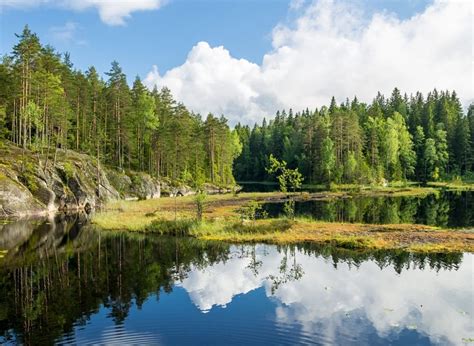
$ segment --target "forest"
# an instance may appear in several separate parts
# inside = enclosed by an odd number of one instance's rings
[[[91,155],[104,164],[122,170],[144,171],[156,177],[184,183],[210,182],[220,185],[231,185],[238,181],[266,181],[275,179],[267,170],[270,155],[286,162],[289,168],[297,169],[302,173],[305,183],[364,183],[379,184],[389,181],[432,181],[462,177],[472,177],[474,169],[474,104],[465,112],[455,91],[433,91],[428,94],[405,95],[395,88],[389,98],[378,94],[370,104],[362,103],[355,97],[340,104],[333,98],[329,106],[323,106],[318,109],[295,112],[291,109],[277,112],[273,119],[253,126],[239,124],[232,130],[224,116],[195,114],[173,98],[169,88],[148,90],[137,75],[130,86],[118,62],[114,61],[104,80],[93,66],[84,71],[75,68],[68,53],[61,54],[51,46],[41,44],[39,37],[25,26],[10,54],[3,55],[0,65],[0,139],[7,140],[22,148],[31,150],[45,159],[61,150],[74,150]]]
[[[220,185],[231,185],[235,183],[232,174],[232,163],[242,150],[237,136],[229,127],[225,118],[209,114],[204,118],[190,111],[182,104],[173,99],[169,88],[149,91],[137,76],[130,87],[118,62],[112,62],[110,70],[105,73],[107,79],[103,80],[93,65],[84,72],[75,68],[68,53],[60,54],[51,46],[41,44],[39,37],[26,26],[21,34],[17,35],[18,41],[11,54],[3,56],[0,66],[0,138],[6,139],[18,146],[36,152],[46,158],[58,149],[79,151],[93,156],[108,166],[122,170],[142,171],[161,178],[183,182],[207,181]]]
[[[287,162],[289,167],[298,169],[303,175],[306,183],[363,183],[378,184],[389,181],[402,181],[411,180],[423,182],[464,177],[471,180],[474,169],[474,105],[471,104],[466,115],[455,91],[432,91],[425,96],[419,92],[413,95],[402,94],[396,87],[388,98],[379,93],[370,104],[359,102],[357,96],[338,105],[333,96],[329,107],[325,106],[311,111],[307,109],[301,112],[285,111],[277,112],[275,118],[267,122],[265,118],[261,125],[249,126],[240,124],[235,127],[243,147],[242,153],[237,159],[234,166],[235,177],[240,181],[265,181],[273,179],[267,170],[270,154]]]

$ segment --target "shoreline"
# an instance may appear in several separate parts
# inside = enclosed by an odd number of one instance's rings
[[[108,203],[104,211],[93,214],[92,223],[105,231],[122,231],[193,237],[204,240],[213,240],[234,243],[258,243],[289,244],[309,242],[329,244],[348,249],[401,249],[412,252],[474,252],[474,229],[442,229],[438,227],[415,224],[372,224],[329,222],[300,217],[293,220],[281,217],[249,221],[240,219],[237,210],[251,201],[270,203],[284,201],[288,195],[277,192],[275,193],[241,193],[237,195],[220,195],[208,196],[202,222],[195,221],[195,209],[193,197],[167,198],[130,202],[121,201]],[[293,196],[300,200],[328,200],[361,196],[424,196],[431,193],[436,193],[436,189],[430,188],[377,189],[360,193],[350,194],[343,192],[320,192],[312,194],[300,194]]]

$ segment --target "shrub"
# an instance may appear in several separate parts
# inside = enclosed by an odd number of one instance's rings
[[[296,218],[295,217],[295,202],[292,198],[284,203],[283,209],[285,214],[287,218],[292,219]]]
[[[188,219],[182,219],[180,220],[156,220],[151,223],[147,230],[151,232],[161,234],[159,235],[180,236],[190,236],[193,230],[196,226],[196,221]]]
[[[73,164],[69,162],[65,162],[63,166],[66,179],[68,180],[74,177],[74,168]]]
[[[224,228],[224,232],[235,232],[243,234],[264,234],[278,232],[284,232],[288,230],[293,224],[293,222],[285,219],[281,220],[277,219],[272,221],[269,220],[265,222],[261,223],[248,223],[250,224],[234,223],[229,225]]]
[[[264,210],[261,204],[254,200],[252,200],[245,205],[237,211],[241,217],[242,220],[248,220],[253,221],[257,219],[257,218],[261,218],[263,219],[268,217],[268,213]]]
[[[204,209],[205,201],[207,197],[206,193],[202,191],[199,191],[195,196],[194,200],[196,205],[196,215],[198,222],[202,221],[202,216]]]

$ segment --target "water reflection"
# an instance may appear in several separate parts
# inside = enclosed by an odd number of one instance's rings
[[[324,200],[302,201],[296,202],[296,215],[303,216],[309,216],[320,220],[344,222],[358,222],[380,224],[414,223],[446,227],[474,227],[474,191],[439,191],[424,197],[360,197],[346,198],[328,201]],[[264,207],[270,216],[278,216],[283,214],[283,203],[267,203]]]
[[[297,246],[233,246],[226,244],[193,240],[100,232],[87,225],[83,219],[60,218],[43,222],[4,225],[0,232],[0,249],[10,249],[6,257],[0,261],[0,336],[0,343],[48,344],[53,342],[70,343],[105,343],[115,341],[123,343],[207,344],[212,343],[292,344],[299,343],[359,344],[413,343],[424,344],[461,344],[462,338],[473,337],[472,255],[452,254],[412,255],[401,251],[357,252],[305,244]]]

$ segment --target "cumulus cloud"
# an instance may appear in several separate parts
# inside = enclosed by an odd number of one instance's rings
[[[234,248],[232,257],[225,261],[203,268],[194,267],[180,285],[186,290],[195,306],[205,313],[212,313],[212,309],[218,306],[225,308],[238,295],[247,293],[260,287],[264,287],[267,296],[275,302],[275,318],[281,324],[299,324],[306,335],[317,336],[331,344],[340,344],[341,331],[354,340],[363,340],[365,333],[374,329],[381,338],[388,338],[399,335],[402,330],[413,328],[436,344],[459,344],[462,338],[472,334],[472,283],[473,255],[466,254],[458,270],[442,270],[406,268],[399,274],[391,267],[380,269],[375,262],[368,261],[355,268],[340,262],[336,270],[330,261],[297,251],[295,255],[295,262],[300,265],[304,274],[299,280],[290,280],[280,285],[274,292],[271,288],[273,284],[272,278],[281,276],[281,266],[283,255],[274,246],[256,246],[256,260],[261,263],[256,276],[249,267],[251,260],[249,256],[242,256],[240,248]],[[288,263],[294,263],[292,258]]]
[[[201,42],[192,48],[184,64],[161,74],[155,66],[145,79],[149,86],[169,87],[175,96],[193,110],[202,113],[225,113],[233,125],[237,122],[252,123],[272,114],[282,107],[298,109],[311,108],[327,104],[333,95],[340,101],[356,96],[369,103],[378,91],[388,95],[395,86],[408,93],[417,91],[428,92],[434,88],[456,90],[465,105],[473,101],[472,70],[472,11],[469,1],[436,1],[422,12],[404,20],[386,12],[376,13],[368,18],[361,9],[347,3],[327,0],[319,0],[307,5],[298,19],[290,25],[277,24],[272,33],[273,50],[264,55],[261,65],[233,57],[225,47],[211,47],[205,42]],[[296,5],[303,3],[295,0]]]
[[[61,0],[57,1],[49,0],[3,0],[3,6],[7,7],[22,8],[34,7],[42,5],[54,6],[80,11],[92,8],[97,9],[100,17],[103,22],[109,25],[124,25],[126,19],[130,17],[132,13],[138,11],[155,10],[160,8],[164,4],[165,0],[122,0],[118,1],[112,0]]]

